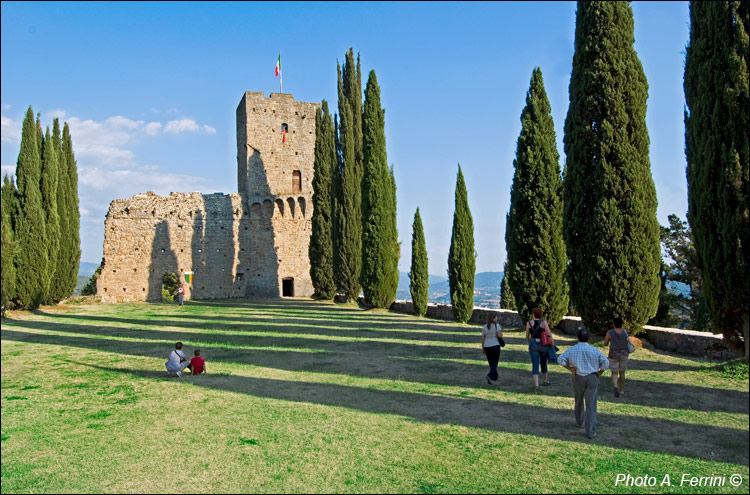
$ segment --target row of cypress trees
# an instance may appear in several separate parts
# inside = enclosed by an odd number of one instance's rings
[[[515,170],[506,230],[507,262],[505,274],[512,298],[507,297],[526,320],[532,306],[542,306],[550,323],[555,324],[569,311],[569,301],[589,328],[599,332],[610,328],[612,317],[621,316],[634,331],[638,331],[656,312],[660,287],[659,271],[661,266],[659,228],[656,216],[656,192],[650,169],[648,132],[645,121],[648,86],[642,66],[634,49],[634,24],[631,6],[625,2],[578,2],[576,17],[575,50],[569,90],[570,101],[564,129],[565,169],[561,179],[551,108],[544,88],[541,69],[534,69],[521,120],[522,126],[514,163]]]
[[[516,308],[524,315],[532,304],[545,307],[549,321],[558,321],[567,307],[566,277],[572,305],[587,326],[595,330],[607,329],[613,316],[619,315],[637,332],[657,310],[661,263],[656,195],[649,164],[649,138],[645,120],[648,85],[635,49],[632,9],[626,2],[578,2],[574,56],[564,140],[566,159],[564,178],[560,179],[552,120],[539,69],[535,69],[522,117],[522,129],[518,144],[506,235],[508,256],[502,293],[503,307]],[[744,346],[747,360],[750,287],[746,279],[749,269],[750,216],[748,122],[749,13],[750,2],[721,2],[690,2],[691,34],[686,54],[685,75],[686,110],[685,115],[689,217],[704,283],[704,290],[714,328],[721,329],[729,345]]]
[[[347,301],[355,300],[363,291],[365,303],[371,306],[388,308],[395,299],[398,282],[398,263],[400,252],[396,223],[396,188],[393,169],[388,167],[385,141],[384,110],[381,105],[380,90],[374,70],[370,71],[365,91],[364,106],[362,102],[361,67],[358,55],[355,67],[353,50],[349,48],[343,67],[337,63],[338,103],[339,114],[331,119],[328,103],[324,100],[316,114],[316,142],[314,160],[312,230],[309,251],[311,267],[311,277],[316,297],[328,299],[341,291]]]
[[[71,295],[77,283],[80,257],[79,218],[77,165],[74,156],[69,128],[66,122],[61,131],[58,119],[54,119],[52,131],[48,127],[43,135],[38,115],[35,123],[33,112],[30,106],[23,121],[20,150],[17,162],[15,182],[6,175],[3,180],[1,199],[2,203],[2,264],[1,279],[3,308],[33,309],[42,304],[54,304]]]

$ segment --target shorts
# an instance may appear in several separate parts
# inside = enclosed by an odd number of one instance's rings
[[[627,370],[628,357],[627,354],[614,354],[609,358],[610,370],[614,373],[621,371],[623,372]]]

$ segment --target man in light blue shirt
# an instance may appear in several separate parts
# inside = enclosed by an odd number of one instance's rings
[[[588,344],[589,332],[585,329],[579,329],[577,335],[579,343],[565,351],[558,359],[558,363],[570,370],[573,374],[573,382],[575,402],[575,416],[576,424],[579,428],[583,427],[588,438],[593,439],[596,434],[595,430],[597,413],[598,378],[609,366],[608,360],[600,350]]]

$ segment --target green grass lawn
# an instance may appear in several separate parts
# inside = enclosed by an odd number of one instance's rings
[[[301,300],[237,300],[188,303],[184,306],[161,304],[81,304],[16,314],[2,321],[2,492],[299,492],[496,493],[501,492],[748,493],[749,417],[747,368],[740,374],[710,369],[716,363],[641,349],[631,356],[625,396],[614,399],[608,371],[600,378],[597,438],[589,441],[574,424],[571,375],[559,365],[550,365],[551,386],[532,392],[531,365],[522,333],[506,333],[506,345],[501,354],[499,388],[482,383],[488,368],[479,348],[479,328],[382,311]],[[179,339],[189,357],[200,346],[209,375],[168,378],[163,363]],[[657,486],[615,486],[618,474],[654,478]],[[712,478],[725,486],[680,486],[684,475]],[[557,337],[562,350],[575,343],[569,337]],[[732,474],[742,475],[741,487],[729,484]]]

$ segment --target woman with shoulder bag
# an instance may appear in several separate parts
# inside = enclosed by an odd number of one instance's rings
[[[487,324],[482,329],[481,339],[482,351],[486,356],[490,370],[486,377],[488,384],[493,384],[498,378],[497,366],[498,366],[501,345],[505,346],[502,337],[502,330],[499,324],[497,314],[492,314],[488,316]]]
[[[536,307],[532,309],[533,319],[526,323],[526,338],[529,345],[529,352],[532,363],[533,386],[535,391],[539,389],[539,369],[541,364],[541,371],[544,376],[544,380],[543,385],[547,386],[551,383],[548,377],[547,363],[549,356],[549,349],[551,345],[554,348],[551,331],[547,322],[542,319],[543,313],[540,308]],[[542,341],[543,335],[545,340],[550,345],[545,345]]]
[[[604,346],[610,345],[608,357],[609,359],[614,396],[617,397],[624,394],[625,372],[627,368],[629,350],[628,346],[629,342],[627,331],[623,327],[623,321],[621,317],[617,317],[612,320],[614,328],[608,331],[603,342]]]

